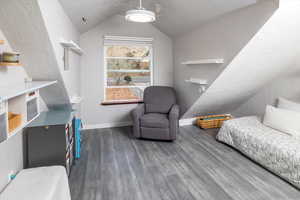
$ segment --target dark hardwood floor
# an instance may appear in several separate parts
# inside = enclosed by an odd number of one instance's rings
[[[300,200],[300,191],[242,155],[233,149],[216,141],[214,137],[216,130],[204,131],[192,126],[180,127],[180,133],[177,140],[173,143],[132,139],[130,127],[85,131],[82,157],[73,168],[70,178],[72,200],[188,200],[296,200]]]

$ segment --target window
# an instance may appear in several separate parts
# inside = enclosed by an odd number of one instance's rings
[[[104,67],[105,71],[104,96],[104,104],[106,103],[110,104],[117,103],[134,103],[141,102],[143,97],[143,92],[145,88],[151,85],[153,81],[152,74],[153,63],[152,54],[152,46],[149,42],[153,40],[145,38],[141,39],[137,38],[120,37],[111,39],[112,35],[109,39],[105,38],[104,51]]]

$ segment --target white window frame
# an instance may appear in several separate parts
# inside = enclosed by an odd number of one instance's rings
[[[153,45],[152,43],[153,39],[151,38],[126,37],[115,36],[104,36],[104,49],[103,47],[104,52],[103,56],[104,72],[104,87],[104,92],[103,96],[104,98],[104,102],[112,103],[125,102],[129,102],[133,101],[134,102],[133,100],[109,100],[109,102],[106,98],[106,88],[135,88],[139,87],[144,89],[147,87],[135,86],[108,86],[107,83],[107,75],[108,71],[107,66],[107,59],[111,58],[118,59],[130,59],[139,60],[144,59],[146,58],[138,57],[108,57],[107,54],[107,50],[109,46],[123,46],[147,46],[149,47],[150,55],[148,58],[150,59],[150,65],[149,70],[109,70],[111,71],[142,72],[150,72],[150,85],[152,86],[154,82],[154,72]],[[105,40],[110,40],[109,43],[106,43]]]

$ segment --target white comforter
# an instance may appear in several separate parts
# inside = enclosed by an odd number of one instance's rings
[[[217,136],[217,140],[225,143],[237,149],[252,159],[297,187],[300,188],[300,140],[289,135],[264,126],[257,117],[253,116],[240,118],[227,121],[224,123]]]

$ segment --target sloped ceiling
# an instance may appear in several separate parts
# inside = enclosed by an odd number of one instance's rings
[[[182,117],[187,118],[194,117],[200,114],[217,113],[224,113],[233,111],[253,96],[268,84],[278,80],[278,78],[292,72],[291,69],[293,70],[298,68],[300,49],[299,45],[300,41],[299,35],[300,33],[300,20],[294,20],[300,18],[300,0],[280,0],[279,8],[268,21],[252,39],[233,60],[207,90]]]
[[[160,9],[157,22],[155,24],[161,31],[171,36],[176,36],[192,30],[208,20],[240,8],[256,3],[256,0],[178,0],[144,0],[143,5],[148,9],[155,11],[157,11],[157,4]],[[138,4],[138,0],[63,0],[59,0],[67,13],[80,32],[85,32],[110,17],[117,14],[123,14],[129,9],[136,8]],[[82,22],[82,17],[87,18],[87,23]]]
[[[55,86],[44,88],[40,93],[43,99],[49,108],[62,105],[65,106],[70,104],[68,95],[63,78],[59,70],[58,66],[45,24],[44,23],[38,2],[35,0],[28,0],[24,1],[16,0],[10,0],[8,1],[1,1],[0,12],[0,27],[13,49],[21,53],[21,60],[25,70],[29,76],[35,80],[57,80],[58,82]]]

